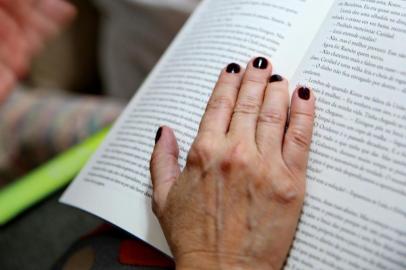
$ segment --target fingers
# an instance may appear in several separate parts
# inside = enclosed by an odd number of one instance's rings
[[[73,5],[68,2],[64,0],[41,0],[38,6],[38,9],[40,12],[42,14],[57,26],[62,27],[68,23],[76,15],[76,11]]]
[[[13,72],[5,66],[0,63],[0,104],[5,100],[13,88],[16,82],[16,79]]]
[[[51,3],[54,2],[62,2],[59,0],[41,0],[31,3],[25,2],[21,2],[16,6],[10,12],[19,24],[29,45],[31,55],[33,55],[43,48],[44,44],[50,37],[55,36],[59,31],[62,25],[51,15],[55,14],[49,9],[53,6],[57,6]],[[61,16],[65,16],[62,13]]]
[[[25,46],[24,41],[21,36],[22,32],[17,24],[9,14],[0,9],[0,40],[2,41],[0,44],[0,60],[3,64],[7,66],[18,75],[21,75],[25,73],[27,66],[26,55],[27,51]]]
[[[200,134],[210,133],[212,135],[225,134],[229,128],[230,120],[232,115],[242,79],[243,72],[238,64],[232,63],[227,66],[227,68],[223,70],[216,85],[209,101],[199,129]]]
[[[245,74],[242,83],[236,104],[234,109],[234,113],[230,125],[230,134],[237,134],[247,136],[255,139],[255,135],[257,120],[263,100],[265,89],[268,83],[268,80],[272,71],[272,67],[270,63],[266,58],[258,57],[249,63]]]
[[[39,16],[38,11],[33,1],[27,1],[17,0],[15,1],[7,1],[2,5],[1,9],[7,13],[15,24],[18,25],[19,31],[18,35],[27,42],[28,47],[34,52],[33,48],[39,49],[41,42],[41,36],[37,29],[38,28],[37,21],[32,19]]]
[[[35,10],[37,12],[31,12],[31,24],[36,32],[45,40],[58,34],[62,27],[64,27],[74,16],[76,12],[73,6],[67,2],[62,0],[42,0],[37,3]]]
[[[298,88],[293,95],[291,108],[289,128],[285,137],[283,148],[283,158],[288,167],[297,175],[303,177],[306,173],[310,145],[312,136],[315,112],[315,97],[311,90],[305,87]]]
[[[264,156],[276,156],[280,159],[282,152],[282,147],[289,106],[289,98],[288,81],[280,76],[278,75],[273,75],[270,79],[270,81],[267,87],[264,100],[258,119],[256,138],[258,149]]]
[[[161,127],[156,134],[156,143],[152,155],[150,163],[150,169],[153,186],[153,208],[158,217],[164,208],[168,194],[172,186],[180,174],[180,168],[178,164],[179,148],[173,131],[167,127]]]
[[[75,11],[74,7],[65,1],[61,0],[40,0],[36,1],[18,0],[0,0],[0,38],[2,41],[0,45],[0,61],[14,72],[17,77],[22,77],[27,71],[31,57],[41,49],[46,39],[56,34],[62,26],[68,22],[74,15]]]
[[[49,38],[53,36],[74,17],[76,11],[73,5],[64,0],[4,0],[0,0],[0,9],[9,14],[9,15],[18,26],[20,30],[19,37],[25,41],[27,49],[31,56],[38,52],[43,46],[45,41]]]

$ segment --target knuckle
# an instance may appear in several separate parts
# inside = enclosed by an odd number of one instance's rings
[[[246,148],[244,144],[245,143],[236,143],[235,145],[231,147],[231,149],[230,153],[227,158],[223,158],[223,165],[231,164],[231,166],[236,167],[242,169],[249,167],[251,163],[252,164],[253,160],[248,153],[249,153]]]
[[[232,100],[229,98],[225,96],[215,96],[217,97],[213,97],[211,101],[208,103],[207,107],[207,111],[218,110],[230,110],[230,111],[234,108],[234,104]]]
[[[299,200],[304,196],[303,194],[296,183],[289,179],[290,180],[283,180],[276,184],[274,184],[273,193],[274,199],[278,202],[282,204],[289,204],[295,202]]]
[[[187,157],[187,162],[190,166],[207,164],[212,158],[213,156],[214,148],[213,150],[213,145],[209,140],[198,138],[192,146],[189,152],[188,159]]]
[[[282,115],[279,111],[273,110],[269,110],[267,111],[261,112],[259,116],[258,121],[261,123],[276,125],[285,125],[286,120],[285,117],[287,116]]]
[[[307,123],[307,125],[312,125],[315,116],[314,112],[306,112],[292,111],[291,114],[291,119],[295,119],[299,121],[300,119],[300,122]]]
[[[310,148],[311,140],[310,136],[304,130],[300,128],[291,128],[291,129],[288,134],[288,140],[301,149],[306,151]]]
[[[244,155],[242,154],[238,155],[236,155],[232,156],[231,161],[232,164],[236,167],[241,169],[242,170],[246,170],[244,169],[249,168],[252,161]]]
[[[234,113],[251,114],[256,114],[258,113],[260,109],[260,105],[255,98],[248,96],[241,100],[237,101],[235,108]]]

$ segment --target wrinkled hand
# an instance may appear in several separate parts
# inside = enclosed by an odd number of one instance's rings
[[[0,0],[0,103],[12,89],[17,80],[26,74],[33,56],[38,53],[48,39],[57,34],[73,17],[75,13],[74,7],[64,0]]]
[[[181,172],[178,165],[178,147],[174,134],[170,128],[164,127],[158,132],[156,145],[151,160],[151,172],[154,189],[153,209],[160,222],[175,259],[178,269],[280,269],[283,265],[293,240],[304,199],[305,189],[305,178],[314,117],[315,98],[310,90],[302,87],[296,90],[292,98],[288,130],[284,129],[288,120],[289,103],[288,82],[280,76],[271,76],[272,68],[265,58],[257,58],[250,62],[246,70],[242,70],[236,65],[230,65],[222,72],[208,105],[195,141],[190,151],[185,169]]]

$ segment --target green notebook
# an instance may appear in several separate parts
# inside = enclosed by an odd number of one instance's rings
[[[85,164],[90,157],[95,151],[103,140],[108,132],[108,127],[102,131],[96,134],[74,147],[59,155],[44,165],[6,187],[0,190],[0,225],[4,225],[23,211],[69,183]]]

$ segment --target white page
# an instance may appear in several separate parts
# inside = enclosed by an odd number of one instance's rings
[[[152,193],[149,176],[149,159],[153,146],[155,133],[160,125],[166,125],[175,129],[181,150],[180,164],[184,167],[186,155],[196,133],[200,119],[219,73],[228,63],[235,62],[245,65],[251,57],[263,55],[272,57],[276,72],[291,78],[306,53],[329,11],[334,1],[302,0],[269,1],[209,0],[203,2],[176,39],[113,128],[106,141],[62,197],[62,202],[78,207],[97,215],[117,225],[169,254],[169,250],[158,223],[150,210],[150,198]]]
[[[296,238],[287,269],[366,269],[406,269],[406,49],[406,2],[402,0],[382,1],[337,0],[320,33],[297,73],[294,83],[311,84],[317,93],[317,117],[308,172],[308,195]]]

